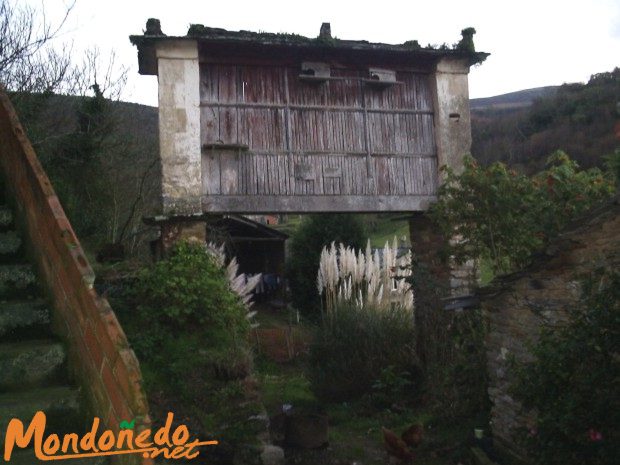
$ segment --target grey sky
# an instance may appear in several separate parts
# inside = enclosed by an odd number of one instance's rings
[[[265,0],[261,1],[125,0],[77,0],[62,40],[73,42],[73,52],[78,57],[83,47],[96,46],[104,53],[114,50],[118,62],[129,68],[129,81],[123,96],[125,100],[157,105],[157,86],[155,76],[138,76],[136,50],[129,42],[128,35],[141,33],[147,18],[158,17],[166,34],[185,35],[190,22],[229,29],[296,33],[312,37],[318,35],[321,22],[331,22],[332,35],[344,39],[362,39],[376,42],[399,43],[416,38],[422,45],[458,42],[462,28],[473,26],[478,31],[474,39],[478,50],[492,53],[485,63],[472,69],[470,76],[470,93],[472,97],[484,97],[527,88],[587,80],[591,74],[611,70],[620,64],[620,0],[561,1],[551,0],[489,1],[476,0],[458,1],[353,1],[315,0],[308,2]],[[54,18],[70,0],[45,0],[44,4],[49,17]],[[37,8],[42,8],[42,0],[25,0]]]

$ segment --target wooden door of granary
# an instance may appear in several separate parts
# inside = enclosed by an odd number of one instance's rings
[[[325,79],[300,76],[300,67],[287,65],[200,63],[200,76],[203,206],[204,211],[240,212],[319,211],[404,211],[423,210],[437,193],[437,159],[433,121],[433,98],[430,74],[412,70],[396,70],[396,83],[374,82],[368,79],[368,70],[331,65],[331,75]]]

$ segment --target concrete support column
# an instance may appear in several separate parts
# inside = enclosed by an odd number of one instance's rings
[[[162,214],[167,215],[189,215],[202,213],[201,200],[202,189],[201,170],[200,105],[200,84],[197,41],[188,41],[162,42],[158,43],[156,52],[158,65],[159,93],[159,129],[162,176]]]

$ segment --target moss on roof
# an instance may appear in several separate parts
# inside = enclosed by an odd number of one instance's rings
[[[312,38],[292,33],[286,33],[256,32],[244,30],[238,31],[229,31],[225,29],[205,26],[201,24],[191,24],[186,36],[167,36],[163,33],[149,34],[147,29],[144,35],[136,35],[130,36],[131,42],[139,47],[158,40],[167,39],[190,39],[221,43],[232,42],[258,44],[266,46],[313,47],[331,47],[351,50],[382,51],[442,56],[454,56],[458,58],[467,58],[471,64],[481,63],[487,58],[488,54],[483,52],[476,52],[473,43],[473,35],[476,29],[468,28],[462,30],[462,39],[457,43],[451,46],[444,44],[440,46],[428,45],[424,47],[416,40],[409,40],[401,44],[374,43],[363,40],[344,40],[336,38],[321,36]]]

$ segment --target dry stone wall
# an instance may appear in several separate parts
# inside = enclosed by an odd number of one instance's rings
[[[533,413],[527,411],[510,395],[510,385],[515,379],[510,367],[510,360],[529,361],[532,357],[528,349],[529,344],[535,341],[543,327],[552,327],[563,323],[567,317],[566,309],[576,304],[581,294],[580,284],[582,277],[602,267],[610,269],[620,269],[620,197],[616,198],[610,202],[594,210],[566,230],[529,269],[506,277],[482,294],[482,303],[489,325],[487,340],[487,361],[489,380],[488,394],[492,403],[491,419],[494,438],[505,449],[523,458],[527,453],[519,444],[519,430],[531,426],[535,417]]]

